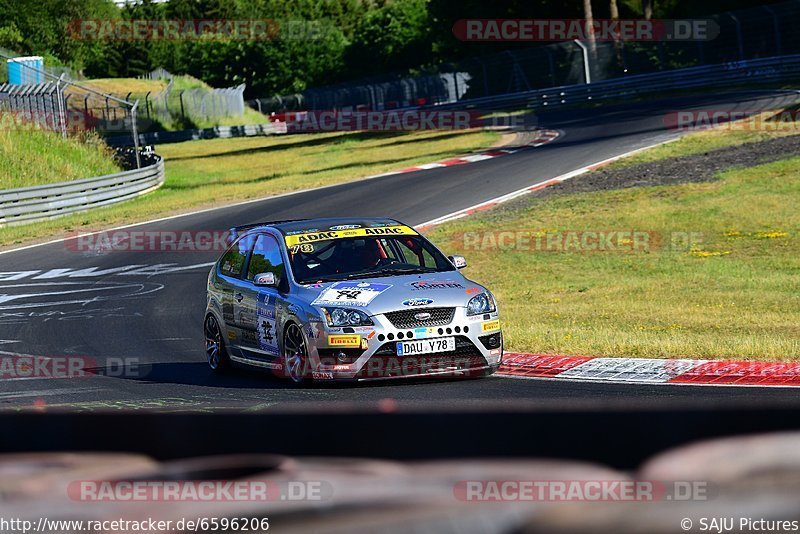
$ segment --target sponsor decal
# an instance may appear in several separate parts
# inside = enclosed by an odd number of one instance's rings
[[[420,321],[429,320],[432,316],[432,314],[428,312],[421,312],[414,315],[414,318]]]
[[[440,281],[437,280],[433,281],[416,281],[406,284],[412,287],[412,290],[423,290],[430,289],[434,290],[439,289],[464,289],[464,285],[459,282],[453,281]]]
[[[345,282],[339,282],[330,286],[317,297],[312,303],[312,305],[341,305],[364,306],[368,305],[372,300],[392,286],[389,284]]]
[[[407,299],[401,303],[405,306],[422,306],[429,305],[434,303],[434,299],[424,298],[415,298],[413,299]]]
[[[345,334],[341,335],[328,335],[328,345],[332,346],[345,347],[353,347],[358,348],[361,344],[361,336],[357,334]]]
[[[230,330],[227,332],[227,336],[229,340],[234,341],[238,338],[237,337],[236,332]]]
[[[360,348],[363,350],[367,350],[368,348],[368,338],[362,338]]]
[[[439,335],[435,328],[431,327],[421,327],[413,330],[414,334],[414,338],[425,337],[435,335]]]
[[[466,293],[472,295],[477,293],[481,291],[481,289],[477,287],[473,287],[466,289]]]
[[[356,229],[361,228],[361,225],[356,224],[353,224],[349,225],[339,225],[330,227],[329,230],[336,231],[341,230]]]
[[[491,320],[493,321],[486,322],[481,325],[482,332],[484,332],[501,329],[500,328],[500,324],[499,320]]]
[[[333,378],[333,373],[329,372],[313,372],[312,374],[312,378],[315,379],[332,380]]]
[[[275,310],[276,304],[274,296],[263,293],[259,293],[257,297],[256,328],[259,349],[274,355],[278,355],[278,337],[276,329],[276,317]]]
[[[291,248],[300,245],[321,241],[354,237],[358,237],[388,235],[419,235],[416,231],[408,226],[400,225],[395,226],[364,228],[359,228],[333,231],[310,232],[294,235],[286,235],[284,239],[287,247]]]
[[[298,230],[286,232],[285,235],[289,236],[301,234],[319,232],[319,229],[313,228],[315,229]]]

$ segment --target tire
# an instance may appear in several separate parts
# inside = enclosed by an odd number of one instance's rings
[[[294,385],[304,385],[310,382],[309,377],[309,363],[307,346],[300,327],[295,323],[291,323],[284,329],[283,340],[283,349],[282,353],[283,375]]]
[[[213,314],[209,314],[206,318],[204,324],[204,331],[206,343],[206,350],[207,362],[212,371],[220,374],[226,371],[230,368],[231,364],[222,334],[222,331],[216,318]]]

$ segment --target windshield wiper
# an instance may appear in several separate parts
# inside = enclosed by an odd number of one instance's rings
[[[426,267],[398,268],[389,267],[379,270],[378,273],[384,274],[410,274],[423,273],[438,272],[436,268]]]

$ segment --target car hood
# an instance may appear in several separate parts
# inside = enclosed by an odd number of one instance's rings
[[[422,309],[434,307],[450,307],[465,306],[471,297],[485,290],[484,287],[467,279],[457,271],[420,274],[359,279],[343,282],[330,282],[300,286],[300,297],[307,302],[317,306],[339,306],[364,310],[369,316],[404,309]]]

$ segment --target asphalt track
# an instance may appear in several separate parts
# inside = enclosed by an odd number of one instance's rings
[[[309,407],[368,408],[509,406],[516,407],[527,405],[592,406],[631,404],[665,407],[701,403],[795,404],[796,392],[786,389],[617,384],[494,377],[477,380],[349,385],[319,385],[300,391],[258,372],[240,372],[217,378],[206,368],[201,328],[205,301],[206,265],[216,259],[217,252],[75,252],[64,241],[0,254],[0,273],[21,272],[14,276],[0,274],[0,355],[34,355],[49,358],[86,357],[98,371],[86,378],[0,378],[0,410],[39,406],[84,410],[155,408],[168,411],[228,409],[237,410],[270,410]],[[418,224],[620,154],[675,137],[678,133],[664,129],[664,114],[681,109],[750,109],[794,103],[796,94],[733,93],[584,110],[560,111],[540,115],[538,125],[563,131],[562,137],[547,145],[472,164],[376,178],[139,225],[134,230],[160,231],[217,230],[262,220],[330,216],[391,216],[411,224]],[[123,360],[129,366],[120,373]]]

